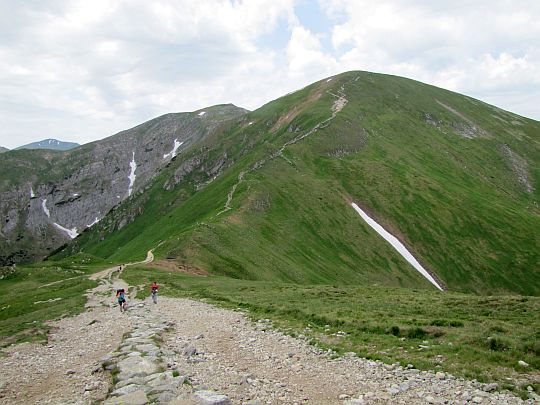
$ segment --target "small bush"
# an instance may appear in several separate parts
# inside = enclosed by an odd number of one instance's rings
[[[394,335],[395,336],[399,336],[400,334],[400,330],[399,326],[392,326],[390,329],[390,334]]]
[[[424,329],[420,328],[417,327],[417,328],[410,329],[407,333],[407,337],[411,339],[421,339],[427,336],[429,334]]]
[[[536,341],[532,342],[528,342],[524,343],[523,347],[523,351],[529,353],[531,353],[537,356],[540,356],[540,341]]]
[[[178,377],[180,374],[178,370],[174,370],[172,373],[173,378],[174,377]]]
[[[507,331],[504,328],[498,325],[497,325],[490,327],[489,331],[490,330],[492,332],[504,333]]]
[[[493,351],[503,351],[509,349],[509,344],[502,339],[500,338],[495,337],[491,337],[487,339],[488,344],[488,348]]]

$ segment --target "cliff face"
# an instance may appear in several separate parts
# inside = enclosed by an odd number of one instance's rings
[[[105,139],[65,152],[34,150],[11,151],[4,154],[0,163],[0,213],[5,220],[0,225],[0,265],[35,260],[45,256],[99,221],[114,207],[145,188],[153,177],[182,151],[208,136],[225,129],[245,114],[246,110],[230,105],[221,105],[193,113],[167,114]]]

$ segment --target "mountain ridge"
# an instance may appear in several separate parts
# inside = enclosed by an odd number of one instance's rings
[[[253,280],[277,280],[299,283],[377,284],[431,289],[430,284],[364,223],[349,204],[355,202],[389,232],[398,238],[447,289],[467,292],[539,294],[538,243],[533,234],[538,222],[538,145],[539,123],[504,111],[474,99],[408,79],[365,72],[350,72],[324,79],[251,112],[244,111],[230,125],[187,146],[130,198],[115,206],[97,223],[52,258],[63,257],[82,251],[115,261],[127,261],[153,248],[159,261],[176,268],[194,268],[206,273]]]

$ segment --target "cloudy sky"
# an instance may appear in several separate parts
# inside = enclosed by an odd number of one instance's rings
[[[102,138],[164,113],[195,110],[211,105],[230,102],[252,110],[271,100],[319,79],[348,70],[365,70],[405,76],[469,95],[530,118],[540,120],[540,0],[458,0],[446,1],[420,0],[144,0],[0,0],[0,145],[10,148],[48,137],[83,143]]]

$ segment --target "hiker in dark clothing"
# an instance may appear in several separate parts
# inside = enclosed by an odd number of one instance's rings
[[[122,287],[121,289],[118,289],[116,295],[120,309],[121,312],[124,312],[126,309],[126,300],[125,291]]]

